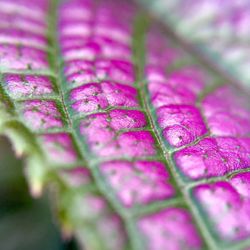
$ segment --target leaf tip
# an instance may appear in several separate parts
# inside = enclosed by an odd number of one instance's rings
[[[32,197],[37,198],[41,196],[43,189],[42,183],[38,181],[34,181],[36,182],[32,182],[30,186],[30,192],[32,196]]]

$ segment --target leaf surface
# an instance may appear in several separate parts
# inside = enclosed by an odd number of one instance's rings
[[[153,250],[170,249],[243,249],[249,246],[249,206],[250,202],[248,173],[250,164],[250,117],[249,96],[205,65],[169,34],[164,34],[157,24],[139,10],[133,3],[126,1],[73,1],[53,2],[49,5],[46,1],[29,2],[25,0],[9,2],[1,0],[0,9],[6,16],[7,37],[0,50],[2,118],[0,130],[11,138],[19,155],[27,155],[27,174],[33,195],[39,195],[43,186],[51,186],[57,194],[57,210],[65,236],[73,232],[86,249],[102,250],[143,249]]]

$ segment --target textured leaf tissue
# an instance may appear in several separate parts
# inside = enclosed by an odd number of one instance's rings
[[[54,206],[63,231],[68,231],[75,236],[82,249],[93,250],[173,250],[228,249],[246,250],[250,248],[250,101],[248,89],[249,73],[246,69],[249,64],[246,25],[250,23],[247,1],[179,1],[142,1],[142,6],[127,0],[68,0],[56,1],[0,0],[0,132],[10,138],[18,155],[26,159],[25,173],[33,196],[39,196],[44,188],[55,189]],[[207,61],[191,48],[196,46],[205,52],[212,64]],[[217,50],[222,60],[217,60],[211,54]],[[219,2],[226,5],[224,12],[218,7]],[[167,30],[162,23],[169,23]],[[229,23],[230,17],[237,21]],[[235,33],[235,39],[229,38]],[[218,28],[218,34],[213,33]]]

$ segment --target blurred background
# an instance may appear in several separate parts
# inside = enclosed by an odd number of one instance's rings
[[[77,248],[74,241],[67,242],[63,242],[56,224],[53,218],[48,202],[48,197],[45,193],[40,199],[33,199],[29,193],[27,184],[23,175],[23,163],[20,159],[16,159],[11,147],[10,143],[5,137],[0,137],[0,217],[0,250],[76,250]]]

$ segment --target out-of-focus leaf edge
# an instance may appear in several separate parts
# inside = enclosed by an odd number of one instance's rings
[[[167,12],[162,9],[162,12],[159,12],[151,6],[153,2],[141,0],[136,0],[142,9],[146,12],[157,22],[161,25],[163,29],[165,29],[167,33],[171,33],[171,36],[184,46],[191,53],[213,70],[229,81],[238,86],[238,88],[243,89],[250,95],[250,90],[248,82],[248,79],[243,76],[238,74],[237,69],[236,71],[233,64],[229,63],[222,59],[220,55],[212,50],[208,47],[203,45],[199,42],[194,41],[190,41],[187,39],[185,39],[182,33],[178,31],[178,27],[176,30],[174,28],[179,21],[172,15],[167,15]]]

